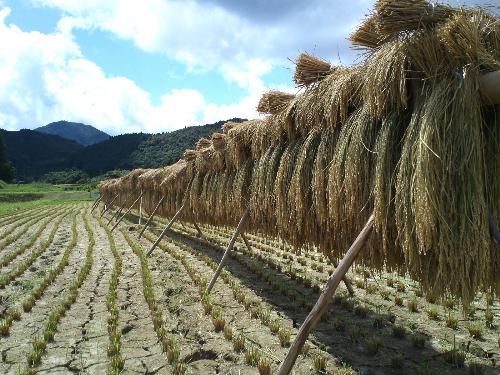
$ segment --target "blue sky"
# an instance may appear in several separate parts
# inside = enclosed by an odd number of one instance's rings
[[[351,64],[358,56],[350,49],[346,39],[373,6],[373,0],[348,2],[337,0],[141,0],[0,0],[0,38],[4,45],[0,53],[0,121],[0,127],[12,130],[35,127],[61,119],[88,123],[112,134],[135,131],[160,132],[236,117],[254,118],[257,101],[264,91],[273,88],[296,93],[292,82],[293,64],[289,61],[305,50],[335,63]]]

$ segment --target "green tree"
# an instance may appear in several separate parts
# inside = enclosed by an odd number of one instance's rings
[[[3,138],[0,133],[0,180],[6,181],[9,182],[14,178],[15,174],[15,170],[11,163],[7,158],[7,153],[5,144]]]

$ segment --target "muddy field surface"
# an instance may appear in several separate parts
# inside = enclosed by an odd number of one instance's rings
[[[139,240],[138,216],[133,211],[113,230],[112,211],[101,217],[100,207],[92,212],[90,204],[75,202],[43,209],[35,208],[0,218],[0,374],[273,374],[285,356],[301,324],[318,298],[321,288],[335,267],[313,249],[294,250],[278,240],[247,232],[249,247],[239,237],[235,250],[209,296],[204,293],[231,235],[232,228],[201,226],[201,237],[193,225],[180,222],[175,224],[150,256],[146,255],[167,221],[157,217]],[[367,269],[356,267],[348,274],[353,296],[342,283],[329,310],[310,337],[294,368],[294,374],[500,374],[500,303],[490,295],[481,295],[467,310],[451,297],[435,300],[423,297],[418,285],[412,281],[392,274],[375,275]]]

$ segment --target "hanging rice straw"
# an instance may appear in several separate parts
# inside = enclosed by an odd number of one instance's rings
[[[385,35],[392,36],[404,31],[409,31],[426,28],[435,25],[448,19],[452,14],[454,9],[449,6],[437,3],[430,3],[424,0],[378,0],[375,5],[378,29]]]
[[[271,90],[263,94],[259,102],[257,107],[257,111],[261,113],[272,114],[277,114],[284,110],[287,105],[295,96],[295,95],[290,94],[278,91]]]
[[[296,65],[294,77],[293,79],[297,86],[301,87],[304,86],[308,86],[318,82],[324,78],[331,73],[332,67],[329,63],[323,60],[305,53],[301,53],[295,63]]]

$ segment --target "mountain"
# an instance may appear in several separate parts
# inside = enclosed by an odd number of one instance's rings
[[[185,150],[189,148],[194,148],[196,143],[199,138],[204,137],[209,138],[212,133],[221,131],[222,126],[226,121],[240,122],[245,120],[237,118],[218,122],[201,126],[193,126],[174,131],[167,133],[156,134],[146,139],[140,144],[135,152],[131,155],[132,165],[142,168],[157,168],[164,165],[168,165],[174,163],[182,157]]]
[[[140,144],[150,138],[151,134],[137,133],[131,133],[112,137],[105,141],[82,148],[67,158],[64,164],[64,168],[76,168],[84,171],[91,176],[101,175],[110,170],[119,169],[132,169],[135,165],[132,158],[132,154],[137,150]]]
[[[76,141],[78,143],[84,146],[90,145],[104,141],[110,138],[110,136],[104,132],[89,125],[79,123],[64,121],[59,121],[57,122],[53,122],[47,125],[35,129],[33,130],[47,134],[57,135],[63,138]]]
[[[199,126],[192,126],[167,133],[151,134],[140,133],[136,134],[126,134],[112,137],[108,140],[94,145],[88,146],[71,155],[67,160],[66,167],[81,169],[91,176],[97,176],[114,169],[155,168],[174,163],[182,157],[185,149],[194,147],[199,137],[209,137],[213,132],[220,131],[223,124],[228,121],[240,122],[244,120],[237,118]]]
[[[193,148],[200,137],[209,137],[213,132],[220,131],[221,127],[226,121],[220,121],[216,123],[199,126],[193,126],[167,133],[153,134],[137,133],[114,136],[102,142],[87,146],[83,146],[74,141],[68,140],[58,136],[30,130],[10,131],[0,130],[4,138],[7,150],[7,155],[16,169],[18,178],[29,180],[37,179],[50,172],[60,171],[70,169],[77,169],[85,172],[90,176],[98,176],[110,171],[119,169],[148,168],[154,168],[173,163],[182,157],[184,150],[188,148]],[[236,118],[227,121],[239,122],[244,120]]]
[[[14,166],[16,170],[17,177],[23,179],[36,179],[49,172],[60,169],[70,155],[71,155],[85,147],[74,141],[65,139],[59,136],[55,135],[46,134],[36,131],[25,129],[18,131],[8,131],[0,129],[0,131],[6,144],[7,156]]]

